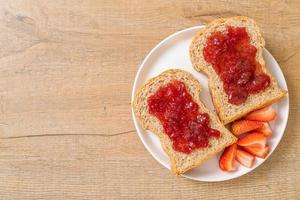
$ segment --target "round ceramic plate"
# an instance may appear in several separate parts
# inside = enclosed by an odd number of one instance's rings
[[[132,101],[138,89],[150,78],[158,75],[165,70],[172,68],[180,68],[193,74],[202,85],[201,99],[210,110],[214,110],[208,89],[208,80],[204,75],[193,70],[189,57],[189,46],[193,36],[204,26],[197,26],[174,33],[159,43],[146,57],[140,67],[136,76],[132,92]],[[279,143],[284,133],[288,118],[289,110],[289,99],[288,95],[276,103],[272,105],[277,113],[277,119],[270,123],[273,133],[273,135],[268,140],[270,151],[267,157],[264,159],[257,158],[255,165],[251,169],[238,165],[238,170],[235,172],[224,172],[219,169],[218,161],[220,156],[220,153],[212,157],[197,168],[193,169],[182,175],[183,176],[194,180],[203,181],[222,181],[232,179],[243,175],[253,170],[264,162],[273,152]],[[158,137],[153,134],[149,131],[143,130],[140,125],[133,112],[132,115],[137,132],[145,147],[157,161],[170,170],[170,164],[169,159],[165,152],[162,149]],[[286,82],[283,74],[278,64],[271,54],[264,48],[263,55],[266,62],[266,66],[269,71],[278,81],[280,87],[287,90]]]

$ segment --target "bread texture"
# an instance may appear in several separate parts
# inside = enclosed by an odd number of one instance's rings
[[[155,77],[147,81],[138,91],[132,104],[133,110],[143,129],[148,130],[155,134],[159,137],[163,150],[166,152],[170,159],[172,173],[181,174],[191,169],[196,167],[213,155],[219,152],[236,141],[236,138],[222,125],[217,116],[206,108],[200,100],[200,93],[201,87],[199,82],[188,72],[178,69],[172,69],[166,71]],[[195,149],[191,153],[187,154],[174,150],[172,146],[172,142],[164,131],[162,124],[157,118],[149,113],[147,98],[152,95],[160,88],[168,84],[172,80],[178,80],[184,82],[187,90],[194,100],[199,106],[199,112],[205,112],[209,114],[210,118],[210,127],[220,131],[221,137],[217,138],[210,138],[208,147]]]
[[[208,24],[195,35],[190,46],[190,58],[194,69],[199,72],[206,74],[209,80],[209,88],[215,108],[221,121],[225,125],[240,118],[250,112],[274,103],[279,99],[285,96],[286,92],[278,86],[277,82],[273,76],[265,69],[265,62],[262,55],[262,52],[265,45],[265,41],[260,33],[259,29],[254,20],[241,16],[228,18],[218,19]],[[240,27],[245,27],[248,34],[250,36],[251,44],[257,48],[256,59],[262,66],[262,71],[269,75],[271,80],[270,86],[258,93],[249,95],[246,101],[239,105],[233,105],[228,102],[228,97],[223,88],[223,83],[213,68],[211,64],[205,61],[203,54],[203,49],[205,46],[207,38],[213,33],[218,31],[225,32],[227,26]]]

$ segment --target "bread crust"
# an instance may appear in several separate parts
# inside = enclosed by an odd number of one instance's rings
[[[171,167],[172,172],[178,175],[196,167],[215,154],[219,152],[228,146],[236,142],[236,138],[222,125],[217,116],[206,108],[202,103],[199,96],[201,89],[200,83],[188,72],[178,69],[170,69],[147,81],[138,91],[132,104],[132,108],[140,123],[143,129],[148,130],[155,134],[159,137],[163,150],[166,152],[170,159]],[[217,139],[210,139],[209,147],[196,149],[189,154],[175,151],[172,147],[172,142],[164,131],[160,121],[155,117],[148,113],[147,98],[151,95],[155,93],[158,88],[168,83],[169,81],[174,79],[179,80],[184,82],[188,91],[199,106],[200,112],[205,112],[209,114],[210,118],[210,125],[211,127],[219,130],[221,134],[221,138]]]
[[[255,21],[245,16],[236,16],[238,17],[223,18],[215,20],[208,24],[195,35],[190,46],[189,52],[193,68],[197,71],[205,74],[209,79],[209,90],[211,94],[212,100],[221,122],[225,125],[236,120],[253,111],[271,104],[284,97],[287,92],[279,87],[275,78],[269,73],[265,67],[265,62],[262,55],[262,50],[265,46],[265,42]],[[212,33],[218,31],[224,31],[228,25],[232,26],[245,27],[251,39],[251,42],[257,49],[256,59],[261,65],[264,72],[270,76],[271,80],[270,86],[266,89],[254,95],[249,95],[245,102],[238,106],[229,103],[227,95],[223,88],[223,83],[210,64],[205,61],[202,54],[204,45],[206,44],[206,38]]]

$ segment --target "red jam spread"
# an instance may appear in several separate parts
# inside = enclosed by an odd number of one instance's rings
[[[169,82],[166,86],[159,88],[153,95],[148,98],[148,104],[149,112],[153,115],[159,119],[163,126],[164,130],[171,140],[173,145],[173,149],[180,152],[188,153],[192,152],[195,148],[207,147],[209,143],[209,139],[212,137],[219,137],[221,133],[217,130],[213,129],[209,127],[209,115],[206,113],[199,113],[199,107],[197,103],[193,101],[192,97],[187,91],[184,83],[178,80],[174,80]]]
[[[260,92],[270,85],[270,77],[261,70],[262,68],[260,64],[256,60],[256,56],[257,48],[250,43],[250,38],[245,28],[246,27],[234,27],[228,26],[226,32],[215,32],[209,36],[203,51],[203,55],[205,60],[210,63],[223,82],[223,87],[228,97],[229,103],[238,105],[246,101],[248,95]]]

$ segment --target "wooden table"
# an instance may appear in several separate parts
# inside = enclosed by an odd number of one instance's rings
[[[0,113],[0,199],[159,199],[300,199],[300,122],[300,68],[298,63],[300,58],[300,2],[295,0],[287,1],[217,1],[206,0],[200,1],[167,1],[163,0],[147,1],[134,0],[130,1],[121,1],[71,0],[59,1],[13,0],[7,1],[1,0],[0,5]],[[136,134],[132,121],[130,104],[133,81],[139,65],[151,48],[167,36],[179,30],[200,24],[204,24],[216,18],[236,15],[246,15],[255,19],[261,28],[262,33],[266,40],[266,47],[280,63],[288,83],[291,106],[289,120],[285,135],[277,149],[267,161],[253,172],[234,180],[217,183],[197,182],[173,175],[156,161],[146,150]]]

